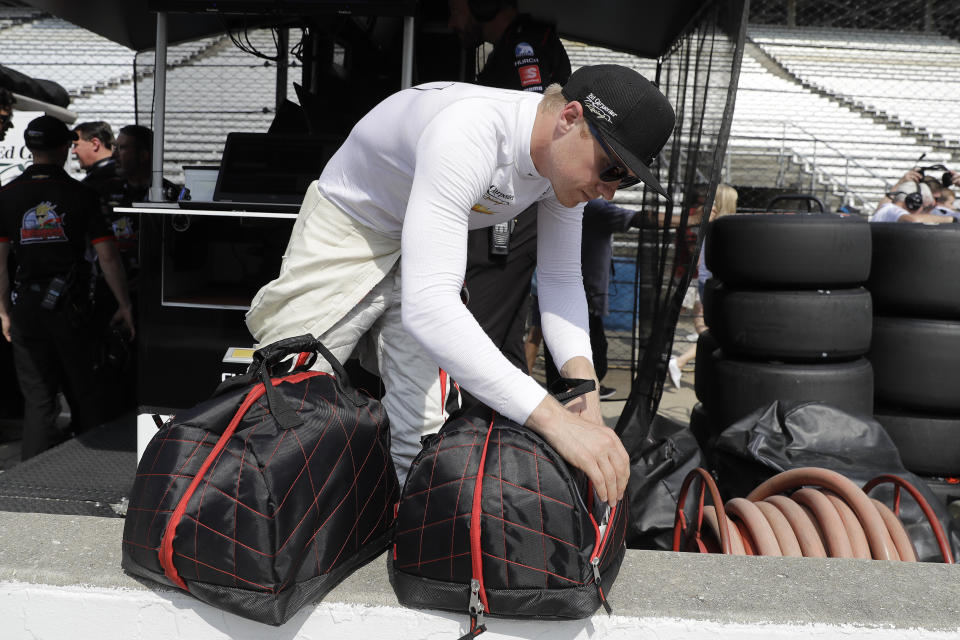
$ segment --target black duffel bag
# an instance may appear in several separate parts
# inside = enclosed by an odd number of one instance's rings
[[[257,621],[277,625],[286,621],[302,606],[323,596],[354,570],[388,547],[400,488],[390,453],[389,423],[379,402],[353,389],[340,363],[317,341],[308,335],[280,341],[258,350],[247,373],[225,381],[209,400],[178,414],[161,427],[149,443],[138,466],[123,533],[122,566],[131,573],[183,589],[207,603]],[[308,370],[319,352],[333,368],[334,375]],[[282,359],[296,355],[288,371],[278,375]]]
[[[576,619],[590,616],[602,605],[610,612],[606,597],[624,558],[627,517],[625,501],[612,507],[595,498],[593,488],[579,470],[571,468],[540,435],[482,406],[447,421],[438,433],[427,436],[409,471],[398,510],[394,547],[388,559],[391,582],[400,602],[406,606],[449,610],[470,615],[471,625],[466,637],[474,637],[484,631],[484,615],[547,619]],[[562,401],[593,389],[593,381],[557,398]]]

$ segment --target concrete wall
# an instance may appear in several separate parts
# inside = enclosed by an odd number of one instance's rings
[[[614,615],[600,613],[587,620],[564,622],[524,621],[490,618],[484,640],[535,639],[576,640],[588,638],[682,640],[707,638],[754,639],[832,639],[907,640],[960,638],[960,569],[953,566],[842,560],[739,558],[630,550],[610,597]],[[182,593],[128,576],[119,568],[122,519],[0,512],[0,637],[4,640],[159,640],[418,639],[454,640],[467,630],[466,615],[400,608],[387,580],[383,556],[351,575],[319,605],[306,607],[284,626],[270,627],[223,612]]]

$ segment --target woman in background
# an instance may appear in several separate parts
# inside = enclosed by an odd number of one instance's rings
[[[736,212],[738,193],[734,188],[726,184],[718,184],[708,223],[711,222],[718,217]],[[697,289],[699,295],[694,307],[694,327],[698,335],[708,328],[703,320],[703,296],[705,283],[712,275],[705,265],[705,247],[702,245],[699,257],[697,279],[698,277]],[[681,356],[671,358],[668,364],[669,377],[676,388],[680,388],[682,373],[683,368],[696,356],[696,344],[689,347]]]

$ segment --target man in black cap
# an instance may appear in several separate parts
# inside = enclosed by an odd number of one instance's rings
[[[534,203],[538,203],[538,280],[543,334],[564,376],[596,380],[588,333],[587,305],[579,269],[583,202],[600,196],[611,199],[618,188],[643,181],[660,194],[667,194],[648,166],[674,130],[674,111],[658,89],[635,71],[615,64],[580,68],[563,87],[548,87],[543,95],[449,82],[426,83],[391,95],[360,120],[307,192],[277,278],[258,291],[245,320],[260,344],[309,333],[317,337],[342,361],[358,348],[377,362],[386,389],[383,402],[391,422],[391,453],[401,476],[420,449],[420,435],[440,427],[444,419],[444,372],[493,410],[540,433],[567,462],[586,473],[601,500],[612,503],[623,497],[629,474],[629,458],[616,434],[603,423],[597,390],[564,407],[523,370],[508,361],[461,302],[468,230],[487,227],[511,219]]]
[[[15,363],[25,402],[21,456],[25,460],[55,445],[61,438],[55,423],[59,412],[57,393],[63,389],[71,404],[73,427],[77,432],[98,425],[99,416],[89,344],[89,263],[83,255],[92,244],[119,307],[113,320],[133,332],[133,319],[126,281],[113,235],[101,214],[97,194],[70,177],[63,169],[76,134],[54,117],[42,116],[31,121],[24,133],[25,144],[34,155],[34,164],[0,190],[0,324],[4,338],[13,344]],[[11,279],[6,265],[11,248],[19,263],[11,288]]]

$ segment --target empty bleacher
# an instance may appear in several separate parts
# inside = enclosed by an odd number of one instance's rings
[[[960,98],[960,80],[953,71],[960,65],[960,42],[935,33],[817,28],[792,29],[787,27],[759,26],[749,30],[752,40],[791,73],[810,85],[833,95],[847,99],[863,109],[899,121],[903,127],[941,138],[947,145],[960,145],[960,127],[956,115],[956,105]]]

